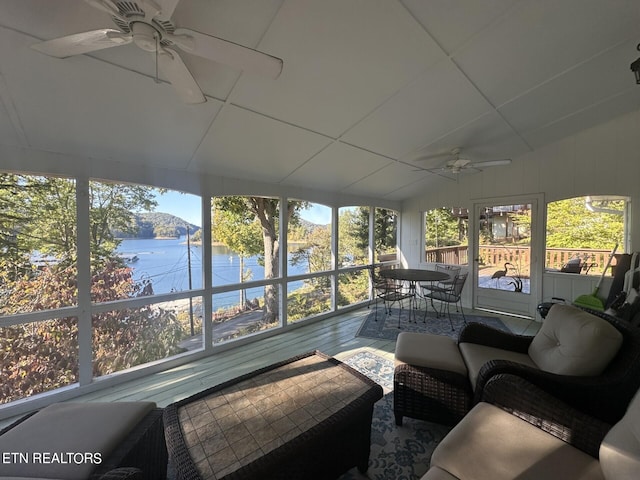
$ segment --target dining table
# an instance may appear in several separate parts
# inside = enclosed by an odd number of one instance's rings
[[[418,301],[417,284],[421,282],[429,283],[430,282],[437,282],[451,279],[449,274],[439,271],[426,269],[408,268],[392,268],[379,271],[379,276],[390,280],[403,281],[408,283],[409,294],[412,299],[411,304],[414,320],[415,322],[415,312],[417,308]],[[429,308],[425,301],[425,309]]]

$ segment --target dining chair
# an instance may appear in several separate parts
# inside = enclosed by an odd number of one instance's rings
[[[441,289],[436,286],[432,289],[426,291],[423,296],[430,301],[432,307],[438,316],[444,315],[445,308],[450,322],[452,331],[454,330],[450,312],[450,305],[455,304],[457,311],[462,313],[463,320],[465,325],[467,324],[463,309],[461,303],[461,294],[468,275],[468,271],[464,273],[455,275],[447,288]],[[440,303],[440,310],[436,309],[434,303],[434,299]],[[425,308],[424,318],[426,322],[427,309]]]
[[[373,293],[372,297],[369,302],[369,306],[372,300],[374,300],[375,316],[373,321],[377,321],[378,300],[382,300],[385,310],[385,315],[391,314],[391,309],[394,303],[399,303],[400,307],[398,315],[398,328],[400,328],[400,319],[402,310],[404,306],[403,303],[405,299],[414,298],[415,292],[406,290],[402,282],[382,277],[376,272],[375,268],[369,269]]]

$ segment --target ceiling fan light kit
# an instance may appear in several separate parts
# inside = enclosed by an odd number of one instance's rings
[[[180,0],[138,0],[134,1],[84,0],[87,4],[109,14],[119,30],[111,29],[103,29],[79,33],[38,43],[31,46],[36,51],[59,58],[74,56],[132,43],[144,51],[154,54],[156,58],[156,69],[161,71],[177,92],[182,101],[191,104],[206,102],[206,98],[176,49],[251,73],[265,76],[275,79],[280,75],[283,67],[283,60],[258,51],[211,35],[184,28],[176,28],[171,18],[176,7]]]

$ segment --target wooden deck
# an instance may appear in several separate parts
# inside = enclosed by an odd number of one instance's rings
[[[357,331],[370,311],[367,307],[309,324],[285,333],[217,353],[209,357],[98,391],[85,394],[72,400],[77,402],[92,401],[135,401],[148,400],[156,402],[162,408],[171,403],[230,379],[268,365],[308,351],[317,350],[340,359],[346,358],[360,350],[367,349],[387,358],[393,359],[395,348],[395,341],[376,340],[356,336]],[[503,319],[515,333],[535,334],[536,323],[518,319]],[[10,423],[13,419],[0,420],[0,428]],[[534,328],[534,332],[524,331],[530,328]]]

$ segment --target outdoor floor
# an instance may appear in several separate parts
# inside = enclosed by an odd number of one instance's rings
[[[73,401],[154,401],[161,407],[220,383],[268,365],[311,350],[317,350],[340,359],[344,359],[361,349],[366,349],[393,360],[396,341],[377,340],[355,336],[370,310],[363,308],[302,326],[272,337],[262,339],[255,342],[226,350],[202,359],[102,390],[89,393],[73,399]],[[540,326],[539,322],[504,316],[499,318],[516,334],[534,335]],[[465,313],[488,315],[484,312],[465,309]],[[0,420],[0,427],[9,423],[10,419]]]

